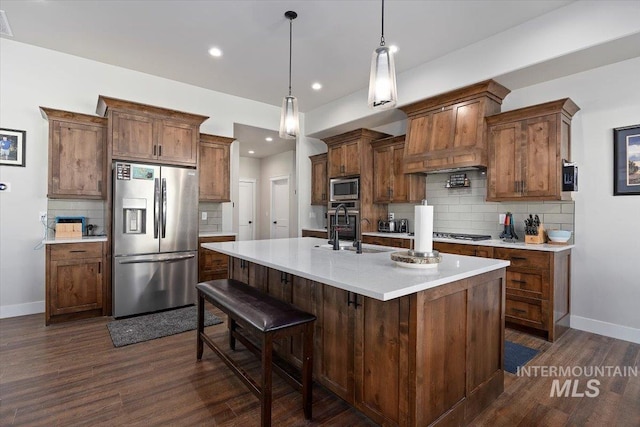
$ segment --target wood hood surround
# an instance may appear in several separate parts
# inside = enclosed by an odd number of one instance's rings
[[[404,154],[404,173],[425,173],[442,171],[449,169],[478,167],[486,169],[488,162],[485,116],[499,114],[502,100],[511,91],[493,80],[487,80],[398,108],[407,114],[408,118]]]

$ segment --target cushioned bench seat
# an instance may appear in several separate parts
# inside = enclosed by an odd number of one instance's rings
[[[207,344],[239,377],[261,401],[261,426],[270,426],[272,394],[271,386],[272,368],[272,345],[274,339],[303,333],[303,351],[302,380],[299,381],[284,370],[274,365],[276,371],[302,392],[304,417],[311,420],[312,388],[313,327],[316,317],[297,308],[236,280],[230,279],[220,279],[197,284],[198,300],[197,341],[197,359],[201,360],[203,352],[203,343]],[[229,346],[234,351],[236,338],[250,350],[260,356],[262,361],[262,382],[258,384],[216,345],[211,338],[204,333],[204,303],[205,299],[228,315],[229,329]],[[245,331],[259,338],[262,344],[260,349],[253,345],[238,329],[238,325]]]

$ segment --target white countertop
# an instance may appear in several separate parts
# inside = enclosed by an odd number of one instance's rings
[[[237,233],[231,232],[215,232],[205,231],[199,233],[198,237],[215,237],[228,236],[232,236],[237,237]]]
[[[390,253],[396,251],[406,251],[406,249],[384,247],[364,244],[362,248],[385,248],[387,252],[357,254],[351,251],[335,251],[317,246],[328,246],[325,239],[307,237],[300,238],[204,243],[202,247],[312,280],[383,301],[389,300],[509,266],[509,261],[449,254],[442,254],[442,262],[434,269],[415,269],[398,266],[390,258]]]
[[[447,243],[464,244],[482,246],[499,247],[513,249],[533,250],[555,252],[559,252],[574,248],[575,244],[562,245],[546,244],[527,244],[523,241],[511,242],[506,242],[499,239],[483,240],[479,241],[439,238],[434,238],[433,241]],[[369,236],[393,238],[414,239],[414,236],[404,233],[367,232],[361,234]]]
[[[77,238],[48,238],[43,240],[42,243],[46,245],[51,244],[79,243],[106,242],[108,237],[104,236],[84,236]]]

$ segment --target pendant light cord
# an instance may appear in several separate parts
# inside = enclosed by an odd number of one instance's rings
[[[290,45],[289,66],[289,96],[291,96],[291,85],[292,65],[292,22],[293,18],[290,18]]]
[[[382,0],[382,16],[381,23],[382,21],[381,30],[381,44],[379,45],[383,46],[385,45],[384,32],[384,0]]]

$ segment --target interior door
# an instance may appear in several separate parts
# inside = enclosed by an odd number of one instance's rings
[[[240,181],[239,186],[239,199],[238,203],[239,213],[239,240],[255,240],[255,182],[251,181]]]
[[[286,178],[274,179],[271,182],[271,193],[272,197],[271,206],[271,238],[289,238],[289,180],[287,176]]]

